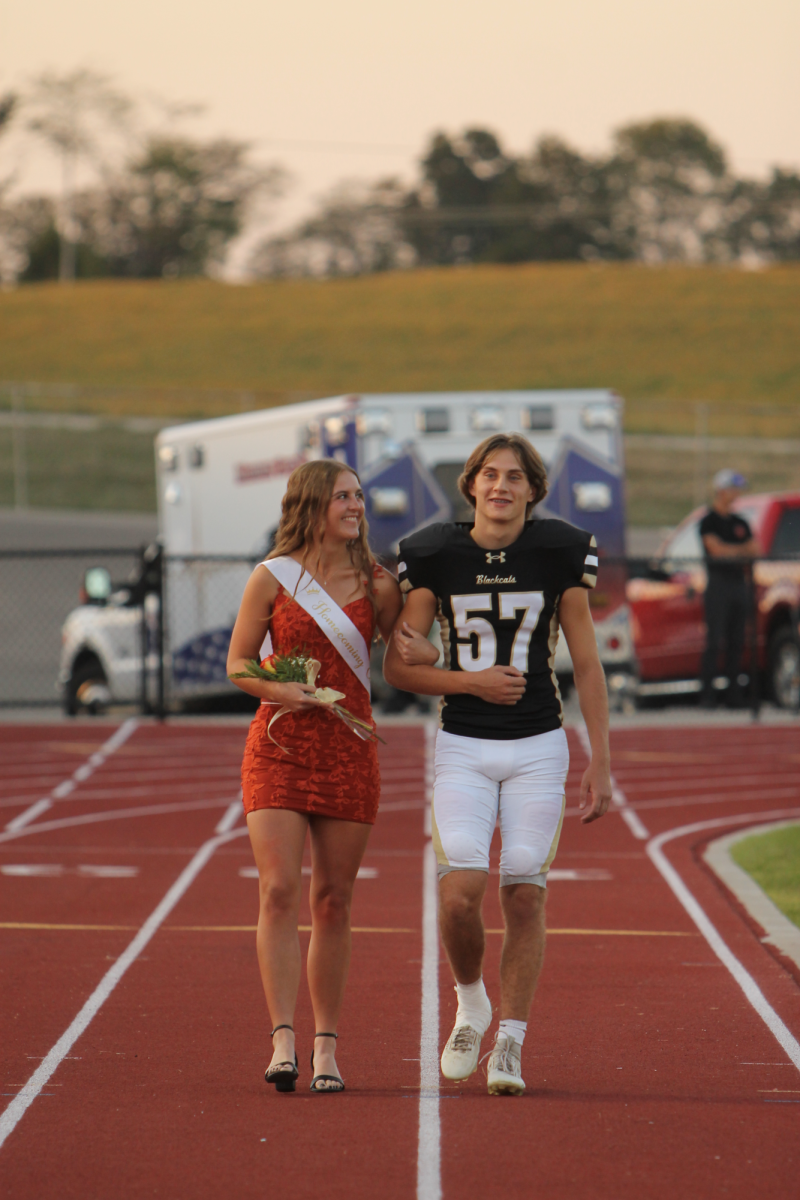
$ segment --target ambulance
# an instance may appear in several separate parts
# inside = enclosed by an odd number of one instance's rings
[[[163,667],[170,704],[229,693],[232,689],[225,672],[228,641],[245,583],[255,563],[265,556],[272,544],[288,475],[302,462],[321,457],[335,458],[358,472],[364,488],[372,549],[390,565],[400,539],[431,522],[469,519],[472,512],[457,489],[457,478],[474,446],[493,432],[518,432],[529,438],[547,464],[550,490],[537,515],[564,519],[596,534],[600,560],[598,588],[590,595],[599,650],[613,691],[623,691],[631,685],[633,654],[625,595],[625,504],[621,398],[609,390],[524,390],[510,391],[346,395],[164,428],[155,442],[160,545],[163,557]],[[142,688],[142,637],[134,632],[148,627],[140,606],[149,602],[151,626],[156,598],[143,598],[135,583],[117,587],[96,568],[87,581],[94,593],[66,620],[60,679],[68,711],[82,707],[81,696],[94,698],[94,705],[137,700]],[[568,688],[572,666],[562,638],[555,657],[558,676]]]

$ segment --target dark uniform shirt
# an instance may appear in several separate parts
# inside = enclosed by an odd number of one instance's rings
[[[445,696],[441,715],[444,731],[459,735],[500,740],[518,739],[558,729],[562,723],[561,701],[553,666],[559,628],[558,607],[561,595],[571,586],[595,587],[598,561],[594,536],[559,519],[529,521],[519,538],[509,546],[493,551],[480,547],[470,536],[471,525],[456,523],[430,525],[400,542],[398,573],[402,591],[425,587],[436,595],[446,670],[480,671],[495,665],[513,665],[528,676],[524,696],[513,706],[493,704],[474,695]]]
[[[701,538],[708,534],[716,536],[722,542],[733,546],[742,544],[752,539],[752,531],[747,521],[736,513],[722,514],[711,508],[700,522],[699,531]],[[744,579],[747,565],[744,560],[725,562],[713,557],[706,552],[706,562],[709,576],[720,580],[739,581]]]

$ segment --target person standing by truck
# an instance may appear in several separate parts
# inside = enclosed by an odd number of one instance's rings
[[[701,665],[701,704],[708,709],[714,706],[714,678],[717,672],[720,653],[724,651],[724,667],[728,682],[726,701],[730,707],[743,707],[745,699],[739,680],[748,609],[749,564],[760,551],[747,520],[732,511],[732,506],[747,484],[746,478],[734,470],[724,469],[716,474],[713,481],[714,496],[712,506],[700,522],[699,529],[706,557],[707,581],[705,596],[705,613],[707,632],[706,646]]]

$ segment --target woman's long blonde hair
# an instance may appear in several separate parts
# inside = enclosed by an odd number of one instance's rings
[[[296,468],[289,477],[286,492],[283,498],[281,516],[276,535],[275,546],[267,558],[273,558],[303,550],[301,565],[305,567],[308,556],[313,547],[315,536],[321,529],[324,537],[324,524],[328,506],[333,495],[337,479],[344,472],[351,473],[360,481],[357,473],[351,467],[332,459],[320,459],[307,462]],[[372,579],[376,562],[368,543],[368,524],[365,516],[360,523],[358,536],[346,543],[354,571],[358,577],[366,576],[367,594],[375,607]]]

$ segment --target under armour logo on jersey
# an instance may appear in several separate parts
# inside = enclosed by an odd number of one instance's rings
[[[501,551],[500,553],[494,555],[489,552],[486,553],[486,560],[489,565],[496,561],[501,563],[505,562],[506,557],[505,553]]]

